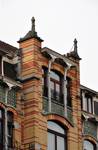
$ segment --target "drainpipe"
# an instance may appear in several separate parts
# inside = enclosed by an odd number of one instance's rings
[[[64,80],[63,85],[64,83],[63,88],[64,100],[64,109],[65,117],[67,117],[67,86],[66,88],[67,82],[66,77],[67,73],[67,69],[65,69],[64,74]]]
[[[48,100],[49,106],[48,104],[49,108],[48,106],[48,111],[51,112],[51,95],[50,82],[50,76],[51,64],[52,63],[50,59],[49,61],[48,68]]]
[[[52,59],[50,61],[49,59],[48,70],[48,98],[49,104],[48,111],[51,112],[51,91],[50,80],[50,76],[51,66],[53,62],[54,62],[56,57],[52,56],[51,55]]]
[[[5,150],[8,150],[8,129],[7,126],[8,128],[7,122],[8,118],[7,120],[7,108],[5,108]],[[5,102],[7,105],[7,98],[9,89],[7,87],[5,95]]]
[[[8,124],[7,111],[7,107],[5,109],[5,150],[8,150]],[[8,84],[8,88],[6,88],[5,95],[5,102],[6,106],[8,103],[8,98],[7,100],[8,94],[8,93],[11,89],[13,85],[12,84]]]
[[[68,64],[68,67],[66,69],[65,67],[64,76],[63,88],[64,100],[64,114],[66,118],[67,116],[67,86],[66,88],[67,84],[67,78],[66,80],[68,70],[70,69],[71,65]]]
[[[4,64],[3,57],[2,55],[1,66],[1,70],[2,68],[1,73],[3,77],[4,75]]]

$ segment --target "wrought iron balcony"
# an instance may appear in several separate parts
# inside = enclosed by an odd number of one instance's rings
[[[57,114],[61,116],[65,117],[65,113],[64,104],[62,104],[53,100],[52,98],[51,101],[51,112],[49,112],[49,102],[47,97],[43,97],[43,111],[46,113],[52,113]],[[71,107],[67,107],[67,118],[72,124],[73,122],[72,111]]]
[[[8,103],[7,104],[12,106],[15,107],[16,107],[16,90],[12,88],[11,91],[10,89],[6,95],[6,88],[4,86],[0,85],[0,101],[4,103]]]
[[[84,121],[84,127],[83,131],[85,135],[89,135],[92,136],[97,139],[97,127],[96,123],[88,121]]]

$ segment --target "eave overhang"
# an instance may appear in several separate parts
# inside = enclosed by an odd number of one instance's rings
[[[51,59],[53,55],[54,58],[55,56],[55,61],[53,61],[59,64],[64,66],[65,67],[69,67],[67,66],[73,67],[71,66],[76,66],[76,63],[75,63],[67,58],[65,55],[62,55],[58,53],[53,50],[50,49],[46,47],[45,47],[41,49],[41,52],[46,58]]]

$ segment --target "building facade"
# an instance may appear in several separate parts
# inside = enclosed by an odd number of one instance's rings
[[[65,55],[62,55],[53,50],[46,47],[42,47],[43,40],[39,37],[35,29],[35,20],[33,16],[31,30],[22,38],[18,41],[19,45],[19,48],[16,48],[4,42],[0,41],[0,106],[0,150],[98,150],[98,98],[98,94],[97,92],[82,85],[80,85],[80,61],[81,59],[78,54],[77,47],[77,39],[74,40],[74,46],[73,51]]]

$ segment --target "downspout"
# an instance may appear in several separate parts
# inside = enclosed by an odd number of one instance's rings
[[[66,80],[68,70],[70,69],[71,65],[67,65],[69,66],[66,68],[65,67],[64,76],[63,88],[64,100],[64,114],[67,119],[67,78]]]
[[[7,108],[5,108],[5,150],[8,150],[8,129],[7,126],[8,128],[7,119],[8,121],[7,116]],[[7,98],[9,89],[7,87],[5,95],[5,104],[7,104]]]
[[[49,106],[48,104],[49,108],[48,106],[48,111],[51,112],[51,92],[50,79],[51,66],[53,62],[54,62],[56,57],[52,56],[51,55],[52,59],[50,61],[49,59],[48,70],[48,100],[49,104],[48,102]]]
[[[4,75],[4,62],[3,57],[2,55],[1,66],[1,73],[3,77]]]
[[[48,104],[49,108],[48,106],[48,111],[51,112],[51,95],[50,82],[50,76],[51,64],[52,64],[51,60],[49,60],[48,69],[48,100],[49,106]]]
[[[8,150],[8,124],[7,111],[7,107],[5,109],[5,150]],[[8,86],[8,88],[6,88],[5,95],[5,103],[7,106],[8,103],[8,92],[11,90],[12,86],[10,83]]]
[[[67,117],[67,86],[66,88],[67,82],[66,76],[67,74],[67,69],[65,69],[64,74],[64,80],[63,85],[64,83],[63,88],[64,100],[64,116]]]

